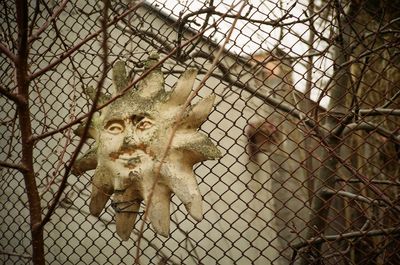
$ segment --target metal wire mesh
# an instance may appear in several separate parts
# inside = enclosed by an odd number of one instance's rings
[[[104,4],[96,1],[30,1],[28,14],[29,36],[29,108],[32,133],[36,140],[33,151],[34,172],[42,214],[46,215],[64,181],[66,187],[49,222],[44,225],[44,253],[47,264],[133,264],[138,246],[141,264],[400,264],[399,187],[400,127],[399,114],[399,44],[398,1],[263,1],[245,2],[223,1],[111,2],[108,12],[107,37],[109,69],[118,60],[126,60],[131,80],[143,74],[143,64],[151,51],[157,51],[166,60],[162,68],[167,89],[171,89],[182,72],[190,66],[199,70],[197,85],[217,58],[216,67],[194,100],[196,102],[214,92],[218,98],[212,112],[199,130],[209,136],[223,154],[220,159],[196,164],[195,173],[203,199],[203,220],[198,222],[191,218],[176,196],[172,197],[170,234],[167,238],[157,235],[146,221],[143,232],[138,229],[144,220],[143,206],[129,241],[121,241],[115,233],[114,209],[109,202],[99,218],[90,215],[88,208],[93,170],[79,176],[64,173],[79,143],[73,132],[77,125],[74,121],[90,111],[91,102],[83,90],[91,85],[95,87],[103,71],[102,27]],[[1,164],[0,195],[0,261],[4,264],[32,264],[32,246],[30,200],[23,168],[18,166],[24,158],[20,115],[14,95],[18,95],[18,63],[11,54],[19,54],[19,10],[23,1],[14,2],[3,0],[1,4],[0,91],[0,158]],[[111,73],[104,82],[104,91],[109,94],[112,88]],[[88,141],[81,153],[95,143]]]

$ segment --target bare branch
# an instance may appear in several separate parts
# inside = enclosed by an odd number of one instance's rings
[[[113,102],[117,99],[121,97],[127,92],[136,84],[144,78],[151,72],[156,68],[163,64],[166,60],[170,58],[175,54],[176,54],[179,49],[188,45],[198,38],[204,34],[204,32],[215,26],[214,25],[219,22],[217,21],[202,31],[199,32],[185,42],[181,46],[177,46],[169,53],[163,58],[159,60],[159,62],[155,64],[146,71],[142,73],[142,75],[132,81],[118,94],[102,104],[96,107],[96,111],[101,109],[107,106]],[[89,113],[77,118],[73,121],[65,125],[60,127],[53,131],[32,137],[32,140],[35,141],[45,138],[60,132],[80,122],[84,119],[88,117]],[[283,105],[279,101],[275,100],[276,106]],[[290,109],[290,111],[294,109]]]
[[[50,17],[51,18],[47,19],[45,23],[34,33],[30,36],[28,42],[31,43],[37,39],[39,38],[40,34],[44,32],[53,21],[57,19],[57,18],[64,9],[65,9],[66,5],[69,1],[70,0],[63,0],[60,4],[59,6],[53,13]],[[31,25],[31,28],[33,28],[33,25]]]
[[[15,63],[16,62],[16,58],[15,54],[10,51],[3,43],[0,43],[0,53],[1,53],[7,56],[11,61]]]
[[[398,130],[393,131],[393,132],[389,131],[381,126],[377,124],[372,123],[370,122],[362,121],[360,122],[352,123],[347,125],[344,129],[342,133],[343,137],[347,135],[351,132],[358,130],[373,131],[378,133],[383,136],[388,138],[399,144],[400,144],[400,135],[398,131]]]
[[[29,69],[29,65],[28,61],[29,55],[28,32],[29,7],[27,0],[15,0],[16,12],[16,18],[18,34],[16,61],[15,62],[15,74],[17,89],[17,93],[21,100],[17,106],[18,118],[21,137],[20,143],[22,147],[21,154],[21,164],[26,169],[23,174],[27,197],[28,197],[28,206],[30,218],[32,254],[32,262],[36,265],[45,265],[43,229],[39,225],[42,220],[42,211],[40,199],[37,186],[33,155],[34,144],[31,140],[32,132],[32,124],[30,114],[29,98],[30,94],[30,81],[28,77]]]
[[[54,212],[57,205],[66,186],[69,174],[79,154],[81,149],[86,141],[88,132],[90,127],[90,122],[93,116],[97,109],[97,105],[101,94],[101,90],[104,84],[104,82],[107,76],[108,64],[108,34],[107,30],[108,26],[108,13],[110,6],[110,0],[104,0],[104,5],[102,15],[102,26],[101,30],[103,37],[101,45],[103,53],[102,57],[103,67],[101,76],[98,82],[95,96],[93,100],[93,104],[88,114],[88,121],[85,126],[82,135],[81,139],[76,148],[70,160],[65,168],[64,176],[61,181],[60,186],[44,218],[40,225],[41,228],[49,221],[51,216]]]
[[[201,14],[206,14],[206,21],[209,21],[208,20],[210,15],[215,9],[215,7],[214,6],[210,6],[210,7],[198,10],[194,12],[192,12],[186,15],[179,21],[178,34],[177,40],[178,46],[181,44],[183,36],[183,30],[190,17],[197,16]],[[177,57],[180,58],[181,58],[181,49],[179,49],[177,53]],[[203,25],[202,29],[204,30],[205,26],[207,22],[205,22]],[[192,45],[194,46],[197,44],[195,43]]]
[[[3,161],[0,161],[0,166],[13,169],[19,170],[20,172],[24,172],[28,169],[24,168],[21,164],[16,164]]]
[[[343,234],[335,235],[330,235],[318,237],[315,237],[305,241],[292,245],[291,246],[293,249],[298,250],[305,247],[312,245],[319,244],[326,242],[333,241],[338,241],[346,239],[350,239],[362,237],[371,237],[385,235],[396,235],[400,234],[400,227],[392,227],[394,228],[381,229],[366,231],[356,231]]]
[[[306,23],[307,22],[311,19],[315,17],[319,14],[326,8],[330,5],[330,1],[326,1],[328,2],[319,10],[313,14],[313,16],[308,17],[304,19],[299,19],[289,22],[283,22],[286,20],[292,18],[291,11],[297,4],[296,2],[291,6],[285,10],[286,12],[281,18],[274,20],[268,20],[270,21],[256,19],[252,19],[245,16],[239,16],[239,19],[242,20],[248,21],[248,22],[257,24],[273,26],[274,27],[279,27],[288,26],[296,24]],[[216,11],[211,11],[212,13],[216,15],[225,16],[229,18],[233,18],[237,17],[237,14],[229,14]]]
[[[93,39],[102,33],[102,29],[101,29],[93,33],[88,36],[83,40],[80,42],[76,44],[68,50],[62,53],[59,57],[59,58],[52,62],[50,64],[34,73],[32,73],[29,77],[30,81],[42,75],[50,70],[62,62],[67,58],[70,56],[86,43],[91,40]],[[121,15],[114,17],[114,19],[107,24],[107,28],[115,24],[122,19],[127,16],[133,11],[137,9],[141,6],[142,2],[141,2],[136,5],[131,7],[123,13]]]
[[[188,107],[193,99],[198,93],[217,66],[217,65],[224,50],[226,45],[229,41],[236,24],[243,9],[248,2],[244,0],[231,26],[223,43],[215,56],[214,60],[208,71],[203,78],[199,84],[190,95],[182,106],[182,110],[177,116],[175,122],[175,126],[173,127],[164,151],[159,162],[154,166],[154,172],[157,177],[154,182],[151,189],[146,206],[146,208],[143,219],[146,220],[149,211],[147,209],[152,202],[153,193],[158,182],[160,175],[161,167],[165,160],[169,151],[176,132],[180,122],[183,118]],[[144,229],[145,222],[142,222],[140,229],[140,235],[137,242],[137,249],[136,254],[135,263],[140,264],[140,244]],[[232,4],[231,9],[235,8]]]
[[[195,43],[193,43],[191,47],[187,50],[184,52],[188,55],[198,47],[198,46],[201,41],[200,37]],[[204,30],[207,26],[211,17],[212,13],[210,12],[207,13],[202,26],[200,30]],[[179,26],[178,33],[178,43],[182,42],[179,39],[179,34],[183,34],[180,31],[181,25],[183,30],[183,24],[182,22]],[[214,8],[214,4],[214,0],[208,1],[209,8]],[[178,61],[180,57],[181,57],[179,53],[181,51],[178,51],[178,56],[177,54]],[[205,3],[206,5],[207,3],[207,2]],[[214,10],[216,9],[212,9]]]
[[[0,94],[4,95],[4,96],[13,101],[17,103],[17,104],[21,103],[21,99],[15,94],[11,93],[7,90],[1,86],[0,87]]]
[[[32,259],[32,256],[25,254],[21,254],[13,252],[9,252],[0,250],[0,255],[2,255],[13,256],[22,258],[27,259]]]
[[[400,186],[400,182],[399,181],[381,180],[370,180],[371,183],[375,184],[384,185],[388,185],[392,186],[392,185],[396,186]],[[353,183],[357,183],[362,182],[358,179],[354,178],[349,179],[345,179],[337,178],[336,182],[337,181],[340,182]]]
[[[386,205],[386,204],[379,200],[355,194],[350,192],[344,191],[335,190],[331,189],[323,189],[321,192],[321,193],[331,195],[339,195],[343,197],[345,197],[363,202],[371,204],[375,204],[381,206]]]
[[[376,108],[372,109],[362,109],[358,110],[358,114],[361,116],[374,116],[385,115],[389,115],[400,116],[400,109],[395,109],[379,108]]]

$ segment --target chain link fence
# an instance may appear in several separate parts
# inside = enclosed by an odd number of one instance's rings
[[[400,264],[400,196],[400,118],[399,1],[354,0],[350,1],[325,0],[319,1],[132,1],[11,1],[1,0],[0,70],[0,171],[0,264],[171,264]],[[203,201],[203,217],[200,222],[193,219],[175,194],[171,198],[169,236],[158,235],[145,217],[146,205],[140,207],[132,234],[125,242],[116,234],[115,205],[109,201],[98,218],[90,214],[89,205],[92,189],[93,169],[81,174],[72,174],[77,154],[82,154],[96,144],[92,139],[84,142],[73,132],[90,115],[93,104],[86,90],[100,85],[105,96],[110,96],[113,90],[112,67],[118,61],[126,61],[129,80],[138,80],[145,72],[145,65],[151,52],[157,52],[164,61],[162,65],[166,90],[171,91],[181,74],[191,66],[199,70],[194,86],[202,85],[192,105],[211,94],[217,95],[213,109],[199,131],[208,136],[222,154],[221,158],[197,163],[194,170]]]

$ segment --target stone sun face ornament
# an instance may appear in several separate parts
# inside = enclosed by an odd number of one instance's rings
[[[164,91],[164,77],[159,67],[151,72],[139,83],[138,88],[134,89],[101,110],[93,117],[89,130],[89,137],[94,138],[96,142],[95,146],[74,163],[73,173],[79,175],[88,170],[96,169],[92,180],[92,193],[89,207],[92,215],[99,216],[109,199],[115,211],[116,231],[122,240],[128,240],[133,229],[138,211],[143,200],[147,206],[149,220],[157,234],[169,236],[170,220],[170,199],[173,192],[182,201],[190,215],[197,221],[202,220],[202,199],[193,170],[193,165],[199,162],[220,157],[220,152],[207,136],[197,131],[199,127],[205,120],[211,111],[215,99],[214,95],[209,96],[189,108],[177,125],[177,129],[169,150],[160,168],[159,175],[155,170],[167,147],[171,132],[176,123],[177,116],[183,109],[183,105],[191,92],[197,73],[196,69],[190,69],[183,73],[172,92]],[[116,96],[128,83],[124,62],[116,62],[113,69],[113,80]],[[158,54],[152,54],[147,62],[147,69],[158,62]],[[93,99],[93,89],[89,88],[87,94]],[[81,136],[83,125],[74,132]],[[109,98],[102,94],[100,98],[101,103]]]

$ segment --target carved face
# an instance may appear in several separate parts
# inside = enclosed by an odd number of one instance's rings
[[[143,164],[149,164],[154,158],[154,148],[151,147],[152,141],[156,136],[158,126],[156,125],[154,120],[145,116],[135,115],[128,117],[119,117],[108,119],[103,122],[104,126],[99,135],[98,158],[99,165],[106,167],[115,176],[114,181],[114,190],[123,190],[127,188],[120,182],[124,179],[143,174]]]
[[[93,168],[97,168],[92,182],[92,192],[90,206],[91,214],[98,216],[106,204],[110,197],[116,214],[116,222],[117,232],[123,240],[127,240],[131,234],[141,202],[146,201],[149,219],[157,233],[165,236],[169,235],[169,223],[170,215],[169,211],[171,194],[175,193],[184,204],[192,217],[197,220],[202,220],[202,200],[192,166],[197,162],[220,157],[220,152],[206,135],[202,134],[196,130],[207,117],[212,108],[214,96],[207,97],[187,110],[183,109],[183,105],[190,93],[196,76],[196,71],[192,69],[183,73],[174,90],[170,92],[164,91],[164,80],[160,69],[156,69],[141,81],[138,89],[130,92],[118,99],[102,110],[99,116],[92,120],[91,135],[96,141],[96,151],[91,150],[75,163],[74,171],[80,173]],[[124,64],[118,61],[113,69],[113,78],[117,94],[127,83]],[[176,118],[184,110],[184,118],[177,123]],[[168,141],[175,125],[175,135],[172,142]],[[154,58],[149,60],[149,65],[156,62]],[[168,147],[168,152],[164,155]]]

